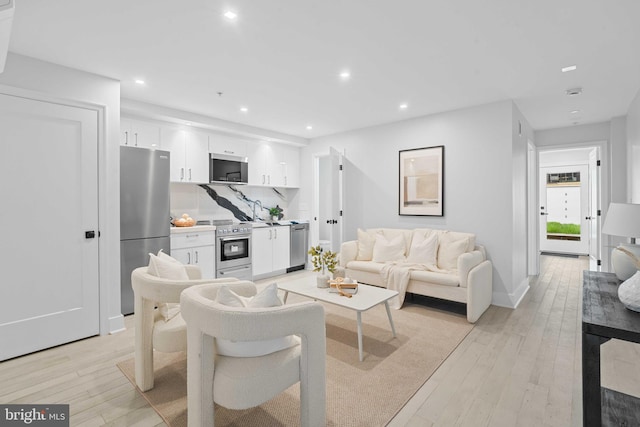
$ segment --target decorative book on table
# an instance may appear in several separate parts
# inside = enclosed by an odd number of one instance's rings
[[[335,280],[331,280],[330,285],[329,292],[335,293],[339,293],[341,289],[343,293],[353,294],[357,293],[358,287],[358,283],[355,281],[349,282],[345,282],[343,278],[338,278]]]

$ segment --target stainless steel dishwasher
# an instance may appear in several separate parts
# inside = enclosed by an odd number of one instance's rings
[[[299,223],[297,224],[291,224],[290,243],[290,267],[286,270],[289,272],[304,269],[306,264],[308,247],[308,243],[309,223]]]

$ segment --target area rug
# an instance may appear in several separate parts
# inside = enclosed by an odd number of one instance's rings
[[[408,303],[400,310],[391,310],[398,336],[393,339],[384,306],[377,306],[362,314],[364,361],[359,363],[355,312],[326,304],[327,357],[326,361],[327,389],[327,426],[383,426],[388,423],[451,353],[471,330],[473,326],[466,321],[466,316]],[[186,355],[182,353],[167,354],[155,352],[155,385],[153,389],[142,394],[169,426],[178,427],[187,426],[186,375]],[[215,406],[215,426],[299,426],[299,385],[294,385],[270,401],[258,407],[247,410],[237,411]],[[134,385],[134,361],[130,359],[117,365]]]

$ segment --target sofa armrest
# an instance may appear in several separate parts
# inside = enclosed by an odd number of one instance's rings
[[[475,323],[491,304],[492,298],[492,263],[487,260],[482,262],[470,270],[468,277],[467,296],[467,320],[471,323]]]
[[[458,257],[457,266],[460,282],[460,287],[468,287],[468,276],[471,270],[485,260],[485,258],[482,252],[478,250],[473,251],[464,253]]]
[[[339,265],[346,268],[347,263],[356,259],[358,251],[357,241],[353,240],[354,241],[347,241],[342,243],[341,245],[339,257]]]

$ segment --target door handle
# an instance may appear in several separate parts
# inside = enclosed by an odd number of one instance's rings
[[[584,218],[587,220],[591,220],[596,218],[589,216],[588,216]]]
[[[85,238],[88,239],[92,239],[96,237],[96,234],[94,230],[89,230],[91,231],[85,231]]]

